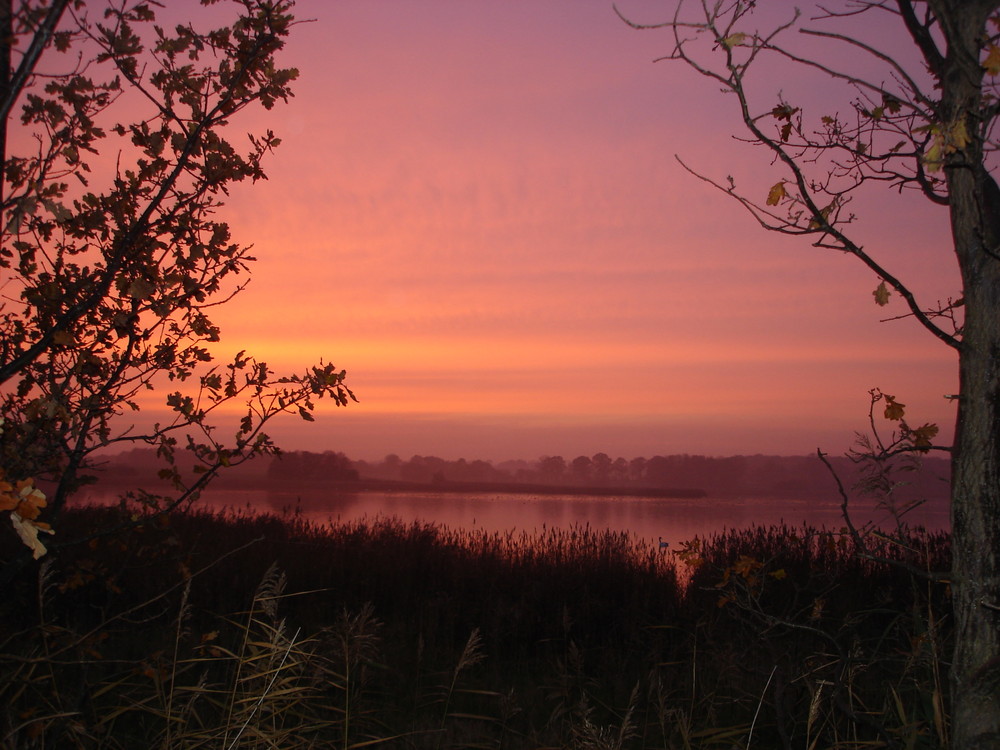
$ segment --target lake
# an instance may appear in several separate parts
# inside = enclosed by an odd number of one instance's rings
[[[804,523],[838,529],[844,525],[838,503],[830,501],[753,498],[712,498],[686,499],[576,495],[476,494],[368,491],[349,493],[341,492],[214,489],[206,492],[201,503],[210,508],[248,508],[277,513],[295,511],[308,519],[322,523],[329,521],[353,521],[393,516],[405,521],[429,522],[455,528],[495,532],[539,530],[545,528],[587,525],[593,528],[628,532],[654,546],[660,537],[674,546],[681,541],[727,529],[786,523],[797,527]],[[920,524],[935,531],[949,529],[947,505],[940,503],[923,505],[907,517],[911,525]],[[889,512],[858,504],[851,513],[856,526],[871,520],[886,529],[893,526]]]

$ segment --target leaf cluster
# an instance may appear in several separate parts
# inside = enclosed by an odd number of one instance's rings
[[[6,425],[0,440],[0,465],[12,479],[33,478],[52,483],[51,507],[57,511],[88,476],[97,450],[140,441],[158,448],[174,493],[159,499],[161,510],[191,499],[218,470],[277,449],[262,427],[278,413],[291,412],[309,420],[317,400],[329,396],[339,406],[353,399],[343,371],[323,362],[299,375],[281,376],[243,351],[223,365],[213,363],[212,345],[221,339],[212,311],[245,287],[252,258],[250,247],[237,243],[218,213],[232,184],[264,179],[263,160],[281,141],[269,130],[240,144],[232,140],[231,119],[255,104],[268,109],[290,97],[297,70],[278,66],[277,58],[294,23],[289,0],[237,0],[230,24],[205,31],[196,18],[169,29],[157,23],[158,3],[112,2],[101,13],[89,3],[21,3],[13,18],[10,49],[14,55],[35,45],[45,50],[45,74],[37,66],[6,92],[5,111],[17,111],[19,129],[3,158],[0,234],[0,406]],[[234,401],[246,404],[237,429],[224,440],[210,418]],[[166,418],[150,426],[136,414],[156,405],[155,391],[166,383],[175,389],[166,396]],[[198,475],[183,477],[174,455],[179,448],[191,452]]]

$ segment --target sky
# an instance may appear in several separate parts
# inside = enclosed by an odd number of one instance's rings
[[[322,403],[315,424],[288,417],[269,430],[286,449],[339,450],[354,458],[425,455],[499,460],[608,453],[613,456],[842,452],[867,425],[869,388],[878,387],[903,402],[913,423],[938,422],[950,439],[957,377],[955,355],[911,320],[880,322],[905,312],[897,299],[880,309],[871,295],[879,280],[854,259],[763,231],[737,203],[683,170],[676,157],[705,174],[760,194],[784,175],[760,151],[732,138],[738,133],[734,100],[679,64],[654,60],[670,51],[667,31],[630,29],[606,0],[336,0],[300,0],[295,28],[280,61],[301,71],[290,103],[240,119],[240,128],[273,130],[284,142],[265,165],[269,180],[235,188],[223,212],[238,242],[254,245],[253,279],[246,291],[216,312],[224,351],[247,349],[279,372],[298,371],[322,359],[344,369],[360,402],[341,410]],[[945,209],[879,189],[854,202],[856,237],[930,304],[958,292]],[[782,93],[800,92],[812,106],[847,112],[849,95],[824,87],[802,71],[772,67],[754,85],[768,109]],[[667,3],[633,0],[618,7],[639,22],[666,21]]]

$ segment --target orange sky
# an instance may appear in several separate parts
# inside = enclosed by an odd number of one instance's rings
[[[234,190],[226,210],[237,241],[255,244],[254,280],[246,292],[219,312],[225,348],[249,350],[279,370],[299,370],[321,358],[346,369],[361,403],[344,410],[322,410],[315,425],[289,418],[271,430],[288,449],[338,449],[357,459],[428,453],[448,458],[536,458],[543,454],[772,453],[843,451],[866,422],[869,388],[878,386],[906,403],[915,422],[939,421],[950,438],[953,409],[942,395],[956,390],[955,357],[911,321],[879,323],[904,311],[896,302],[880,310],[870,295],[879,280],[851,259],[762,231],[738,205],[683,171],[673,155],[711,175],[760,192],[784,175],[756,150],[735,142],[734,102],[680,66],[651,61],[669,50],[667,33],[629,30],[604,0],[533,2],[526,0],[349,0],[301,1],[297,16],[316,20],[295,28],[283,63],[301,68],[294,101],[239,125],[270,127],[285,141],[267,165],[270,181]],[[855,202],[860,242],[932,302],[957,292],[944,209],[916,200],[873,192],[870,203]],[[818,91],[801,73],[776,70],[759,86],[768,108],[776,91]],[[637,0],[619,6],[643,20],[654,20],[664,4]],[[823,91],[823,105],[846,112],[849,100]]]

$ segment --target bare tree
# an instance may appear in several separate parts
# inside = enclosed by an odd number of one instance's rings
[[[679,0],[669,21],[644,25],[619,13],[633,27],[663,29],[672,35],[672,49],[663,59],[683,63],[732,95],[748,142],[770,153],[776,179],[764,195],[742,193],[732,178],[716,179],[684,167],[738,201],[766,230],[805,238],[817,247],[852,255],[876,275],[875,302],[884,306],[892,294],[900,295],[912,317],[940,342],[958,352],[960,385],[957,424],[952,452],[952,523],[953,565],[950,578],[954,599],[956,642],[951,669],[952,747],[967,750],[1000,747],[1000,189],[990,170],[997,144],[995,127],[1000,99],[999,3],[995,0],[845,0],[820,6],[806,26],[798,11],[784,3],[774,4],[787,18],[760,31],[755,25],[758,0]],[[851,202],[871,183],[890,189],[919,191],[930,203],[948,207],[955,255],[941,257],[941,264],[957,263],[962,287],[944,303],[927,304],[917,299],[900,274],[888,268],[853,235]],[[813,110],[774,91],[761,101],[750,81],[768,58],[811,68],[825,85],[845,84],[854,91],[848,114]],[[843,29],[859,29],[875,15],[888,16],[911,38],[919,64],[913,65]],[[910,450],[928,450],[936,426],[906,427],[900,403],[885,405],[902,425]],[[842,45],[842,53],[831,57],[797,51],[799,37]],[[864,57],[872,75],[860,75],[847,61]]]

